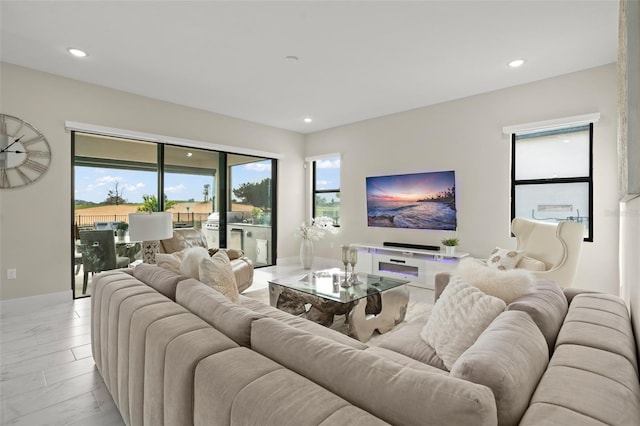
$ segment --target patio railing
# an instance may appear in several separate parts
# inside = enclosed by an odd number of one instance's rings
[[[201,228],[204,221],[205,223],[209,215],[208,213],[195,213],[177,212],[172,214],[172,220],[175,228],[184,227],[190,227]],[[95,222],[128,222],[128,215],[79,215],[81,214],[75,216],[75,222],[76,228],[83,228],[94,227]]]

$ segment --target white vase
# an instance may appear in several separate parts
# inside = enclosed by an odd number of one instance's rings
[[[447,255],[453,255],[455,252],[455,246],[445,246],[445,251]]]
[[[312,240],[308,239],[302,239],[300,249],[300,259],[303,269],[311,269],[314,254],[313,251],[313,244]]]

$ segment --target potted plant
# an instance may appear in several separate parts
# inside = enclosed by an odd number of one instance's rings
[[[118,239],[119,242],[124,241],[126,234],[127,230],[128,232],[129,224],[126,222],[121,222],[117,224],[116,228],[116,232]]]
[[[446,254],[450,255],[454,254],[455,251],[455,247],[459,244],[459,239],[457,238],[447,238],[449,239],[444,239],[440,242],[445,246]]]

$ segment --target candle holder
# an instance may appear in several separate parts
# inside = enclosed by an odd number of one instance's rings
[[[355,266],[357,263],[358,253],[358,249],[355,247],[351,247],[350,246],[348,255],[349,261],[350,266],[351,265],[352,269],[352,273],[350,279],[349,277],[349,282],[352,284],[359,284],[360,282],[357,275],[355,271]]]
[[[341,287],[346,288],[351,286],[351,284],[348,279],[348,267],[350,258],[349,253],[350,255],[350,247],[347,245],[342,245],[341,248],[342,252],[341,253],[341,260],[345,267],[345,277],[341,284],[340,285]]]

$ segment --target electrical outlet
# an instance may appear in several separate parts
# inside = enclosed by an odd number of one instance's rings
[[[8,280],[12,280],[17,278],[17,270],[14,268],[10,268],[12,269],[7,269],[7,278]]]

